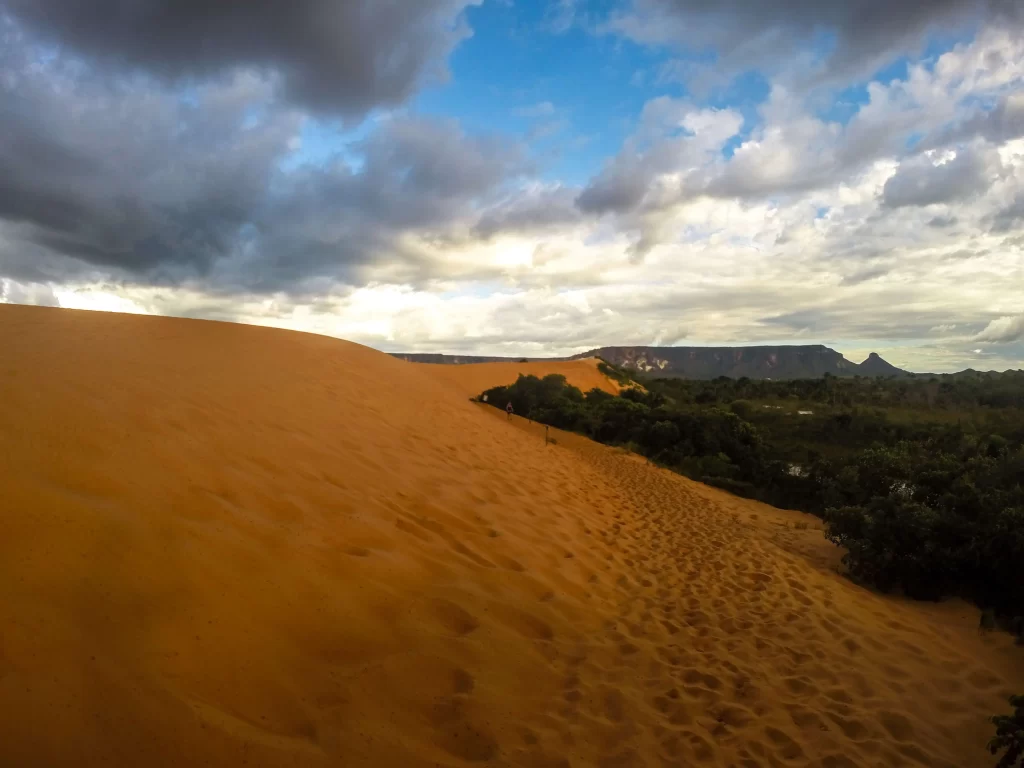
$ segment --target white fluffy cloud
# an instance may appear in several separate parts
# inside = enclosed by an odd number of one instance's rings
[[[1015,342],[1024,338],[1024,314],[1016,316],[1004,316],[991,321],[980,333],[973,337],[975,341],[990,342]]]

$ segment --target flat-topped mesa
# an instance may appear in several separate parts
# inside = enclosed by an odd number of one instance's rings
[[[531,362],[567,360],[600,357],[613,364],[651,375],[697,379],[713,379],[719,377],[762,379],[787,379],[820,378],[827,374],[838,377],[861,376],[902,376],[908,373],[884,361],[877,353],[871,353],[863,363],[854,363],[835,350],[823,345],[779,345],[771,346],[695,347],[610,346],[594,349],[566,358],[532,358],[410,353],[394,353],[395,357],[412,362],[451,364],[462,364],[527,360]]]
[[[780,379],[818,378],[827,374],[835,376],[852,376],[905,375],[904,371],[892,366],[873,353],[865,362],[859,365],[848,360],[837,351],[822,345],[780,345],[775,346],[719,347],[605,347],[585,354],[599,356],[615,364],[654,375],[699,379],[712,379],[723,375],[731,378]]]

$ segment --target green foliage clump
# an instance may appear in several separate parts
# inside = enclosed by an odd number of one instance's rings
[[[993,457],[971,440],[949,453],[933,439],[919,442],[905,441],[890,447],[877,447],[860,453],[835,477],[827,479],[826,498],[840,502],[823,510],[828,538],[847,549],[845,560],[853,576],[884,590],[900,588],[913,597],[934,599],[950,594],[961,594],[1004,615],[1019,615],[1024,607],[1024,527],[1024,447]]]
[[[606,376],[622,386],[629,386],[635,382],[634,376],[625,368],[611,363],[599,357],[598,370]]]
[[[532,375],[520,375],[514,385],[494,387],[484,392],[480,398],[499,408],[504,408],[507,403],[512,402],[515,413],[546,424],[568,430],[578,429],[580,421],[584,415],[583,405],[585,397],[578,388],[568,385],[565,377],[558,374],[550,374],[542,379]]]
[[[742,419],[749,421],[754,413],[754,405],[748,400],[738,399],[733,401],[729,406],[730,411]]]
[[[1009,701],[1011,706],[1016,709],[1013,715],[998,715],[991,718],[992,722],[996,727],[996,735],[989,741],[988,748],[992,755],[996,755],[1000,752],[1004,752],[995,768],[1021,768],[1024,764],[1024,696],[1011,696]]]

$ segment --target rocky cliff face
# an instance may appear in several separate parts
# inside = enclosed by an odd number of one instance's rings
[[[873,353],[861,364],[851,362],[838,352],[822,345],[797,346],[723,347],[602,347],[567,359],[579,359],[598,356],[614,364],[649,375],[698,379],[711,379],[724,376],[732,378],[778,379],[818,378],[828,374],[841,377],[858,375],[867,376],[899,376],[907,374]],[[429,354],[395,354],[399,358],[412,362],[459,364],[485,362],[515,361],[522,358]]]

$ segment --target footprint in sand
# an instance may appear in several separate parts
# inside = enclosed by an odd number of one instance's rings
[[[766,727],[764,731],[770,741],[774,746],[777,751],[777,754],[785,760],[795,760],[804,758],[805,754],[803,748],[785,732],[773,727]]]
[[[552,640],[555,636],[554,630],[550,624],[531,612],[520,609],[510,604],[498,603],[491,603],[488,613],[499,622],[527,638],[537,640]]]
[[[429,603],[429,612],[439,627],[446,633],[459,637],[467,635],[479,627],[479,622],[476,617],[457,604],[445,598],[434,598]]]
[[[878,713],[878,719],[889,734],[898,741],[906,741],[913,737],[914,730],[912,724],[908,718],[900,714],[889,711],[883,711]]]
[[[436,730],[436,742],[443,750],[456,757],[469,762],[482,762],[490,760],[498,754],[499,746],[496,739],[485,726],[475,723],[464,714],[461,697],[453,697],[437,701],[431,711],[430,717]]]

